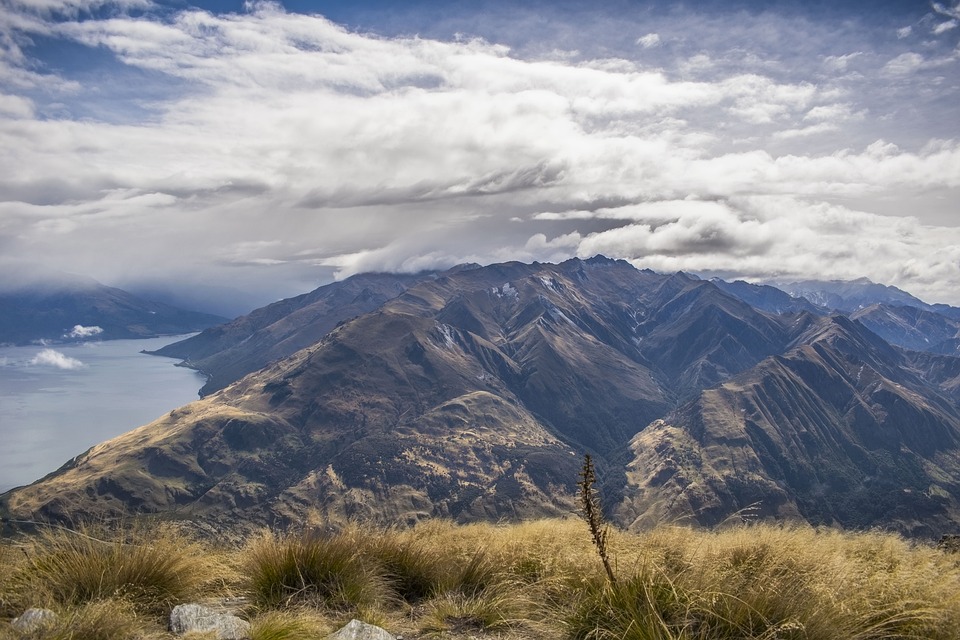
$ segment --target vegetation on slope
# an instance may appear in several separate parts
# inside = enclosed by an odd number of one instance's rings
[[[254,640],[323,637],[354,616],[410,638],[447,637],[706,640],[726,638],[860,640],[897,638],[954,639],[960,636],[960,556],[883,533],[852,533],[787,526],[753,525],[708,532],[665,526],[638,535],[610,529],[606,542],[617,580],[609,581],[584,524],[574,519],[536,521],[513,525],[459,525],[432,520],[411,529],[372,530],[353,525],[330,533],[316,527],[282,535],[268,531],[229,548],[201,542],[171,527],[113,533],[52,529],[36,536],[5,540],[0,551],[0,638],[16,638],[8,621],[31,605],[51,608],[60,615],[48,638],[166,638],[165,617],[175,603],[242,596],[242,615],[251,620]]]

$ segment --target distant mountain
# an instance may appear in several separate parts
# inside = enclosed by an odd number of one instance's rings
[[[960,308],[942,304],[929,304],[895,287],[875,283],[865,278],[851,281],[805,281],[777,285],[792,296],[808,301],[822,309],[842,312],[859,321],[892,344],[913,350],[960,355]],[[754,285],[717,283],[728,291],[762,308],[772,310],[757,293]],[[777,300],[776,293],[766,293],[772,299]]]
[[[857,310],[849,316],[889,342],[908,349],[953,355],[960,355],[960,321],[938,313],[910,306],[893,306],[885,304],[874,304]]]
[[[800,306],[775,313],[757,308],[713,283],[681,274],[662,275],[600,256],[556,264],[507,263],[413,276],[359,276],[268,308],[175,346],[177,354],[239,380],[153,423],[89,450],[35,485],[9,492],[0,499],[0,511],[26,519],[164,512],[236,524],[294,523],[313,512],[332,520],[367,518],[395,524],[437,515],[461,520],[522,518],[571,512],[581,454],[591,452],[598,460],[606,502],[617,522],[631,527],[661,519],[714,524],[749,508],[758,515],[858,527],[885,526],[915,535],[936,535],[960,526],[960,357],[901,350],[849,317],[817,315]],[[775,292],[760,290],[768,302],[779,298]]]
[[[758,309],[777,314],[803,311],[819,315],[826,315],[830,309],[814,304],[806,298],[793,296],[773,286],[761,284],[753,284],[738,280],[731,283],[718,278],[714,278],[710,280],[720,289],[744,301]]]
[[[72,276],[49,282],[37,282],[21,287],[9,287],[0,291],[0,343],[21,345],[42,340],[51,341],[69,341],[94,337],[100,339],[138,338],[194,332],[224,322],[222,317],[185,310],[140,298],[120,289],[105,286],[91,279]]]
[[[850,281],[825,281],[811,280],[778,284],[777,287],[795,297],[802,297],[814,304],[829,310],[851,312],[876,304],[884,304],[892,306],[909,306],[925,310],[936,311],[933,306],[896,287],[874,283],[865,277]]]

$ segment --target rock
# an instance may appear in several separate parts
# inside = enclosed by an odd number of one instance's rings
[[[174,634],[181,635],[192,632],[215,632],[217,640],[250,640],[250,624],[236,616],[219,612],[198,604],[182,604],[175,607],[171,613],[170,620],[170,629]]]
[[[39,608],[30,608],[23,613],[20,617],[16,618],[11,622],[11,626],[17,631],[24,634],[30,634],[50,627],[57,621],[57,614],[50,610]]]
[[[397,638],[385,630],[377,626],[368,624],[354,618],[345,626],[333,634],[329,635],[327,640],[397,640]]]
[[[18,632],[26,635],[33,634],[51,627],[57,621],[57,614],[50,610],[39,608],[30,608],[17,618],[14,619],[11,624],[12,628]]]

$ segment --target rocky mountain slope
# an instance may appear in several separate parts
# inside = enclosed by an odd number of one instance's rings
[[[839,315],[818,321],[784,354],[768,358],[747,372],[700,393],[698,397],[636,435],[631,442],[624,502],[619,506],[619,517],[635,525],[667,518],[683,518],[710,526],[744,509],[750,516],[789,518],[860,528],[895,523],[902,532],[929,536],[957,527],[960,485],[960,410],[923,368],[917,368],[897,351],[859,324]]]
[[[222,323],[227,319],[218,316],[185,310],[140,298],[120,289],[106,286],[91,279],[73,276],[61,278],[54,282],[35,283],[28,286],[0,290],[0,343],[20,345],[42,340],[59,341],[95,336],[100,339],[141,338],[194,332]],[[73,329],[78,325],[87,328],[88,334]]]
[[[136,511],[169,513],[236,523],[293,523],[313,510],[332,520],[361,517],[404,523],[439,514],[460,520],[514,518],[570,513],[581,454],[591,451],[599,462],[607,503],[620,523],[634,525],[673,519],[715,524],[749,506],[760,516],[789,517],[848,526],[887,526],[918,535],[933,535],[960,524],[960,414],[956,394],[960,358],[899,350],[846,316],[819,316],[800,309],[777,314],[758,309],[709,282],[682,274],[662,275],[600,257],[555,265],[508,263],[412,277],[380,276],[352,279],[283,308],[263,309],[259,318],[243,319],[190,344],[191,361],[235,355],[235,375],[258,359],[285,356],[158,421],[90,450],[38,483],[3,495],[0,508],[19,517],[68,517]],[[298,340],[314,342],[286,355]]]
[[[412,284],[434,274],[426,273],[415,276],[396,274],[362,274],[317,289],[310,293],[277,302],[235,319],[228,323],[209,328],[197,335],[158,350],[154,354],[182,359],[183,364],[207,374],[208,380],[200,391],[201,395],[212,393],[275,360],[292,354],[315,343],[341,322],[374,310],[403,292]]]

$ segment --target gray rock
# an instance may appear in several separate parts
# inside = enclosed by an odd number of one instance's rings
[[[353,619],[345,626],[333,634],[328,636],[327,640],[398,640],[395,637],[385,630],[377,626],[368,624],[358,620]]]
[[[37,608],[30,608],[17,618],[10,623],[13,629],[22,634],[34,634],[49,628],[57,621],[57,615],[52,611],[47,609]]]
[[[250,624],[236,616],[229,614],[221,613],[198,604],[182,604],[175,607],[171,613],[170,620],[170,629],[174,634],[181,635],[191,632],[215,632],[217,640],[250,640]]]

